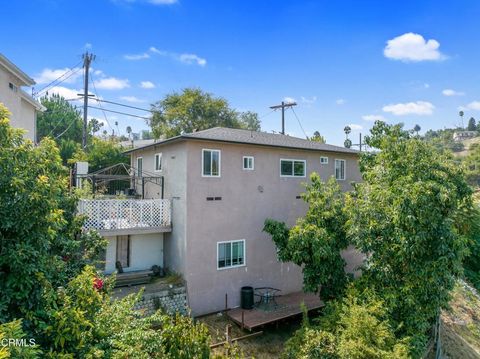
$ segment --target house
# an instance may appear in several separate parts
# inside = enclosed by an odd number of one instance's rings
[[[0,103],[3,103],[11,113],[10,119],[10,123],[13,127],[26,129],[25,136],[35,142],[36,138],[36,117],[38,112],[44,110],[44,107],[22,89],[25,86],[33,86],[36,82],[10,61],[4,55],[0,54]]]
[[[453,140],[457,142],[463,141],[463,140],[476,137],[478,135],[477,131],[457,131],[453,133]]]
[[[129,261],[135,269],[146,269],[154,263],[182,274],[186,282],[189,302],[193,314],[198,315],[224,309],[226,297],[230,308],[240,305],[240,287],[245,286],[280,288],[284,294],[302,290],[302,275],[300,267],[291,263],[282,263],[277,258],[275,246],[270,237],[262,231],[266,217],[284,221],[290,226],[306,212],[307,207],[300,195],[311,173],[316,171],[325,180],[334,175],[345,191],[351,189],[351,183],[361,181],[358,163],[358,152],[354,150],[310,141],[285,135],[226,128],[213,128],[206,130],[178,136],[129,150],[132,166],[135,170],[137,193],[141,192],[146,208],[136,207],[127,213],[150,213],[150,205],[156,204],[164,219],[163,225],[148,229],[152,233],[141,233],[132,225],[130,230],[110,231],[106,260],[106,272],[115,270],[114,260]],[[362,261],[361,255],[352,248],[344,252],[348,271],[353,271]],[[162,177],[162,187],[144,178],[154,178],[155,174]],[[138,180],[143,172],[150,176],[142,175],[142,181]],[[109,215],[100,209],[97,213]]]

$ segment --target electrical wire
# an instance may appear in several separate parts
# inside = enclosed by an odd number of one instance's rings
[[[99,101],[99,105],[103,113],[105,120],[109,127],[113,129],[113,128],[109,122],[107,116],[103,107]],[[95,81],[93,79],[93,73],[91,76],[91,82],[94,88],[96,99],[98,99],[99,95],[97,90],[96,88]]]
[[[101,99],[95,98],[92,100],[95,100],[99,102],[102,102],[111,104],[125,107],[143,111],[153,113],[154,111],[150,109],[146,109],[134,106],[122,104],[117,102]]]
[[[108,112],[110,112],[124,115],[132,117],[140,118],[142,119],[149,120],[149,118],[147,117],[140,116],[127,113],[111,110],[107,109],[103,109],[99,107],[91,106],[89,105],[88,107],[93,109],[102,110]]]
[[[58,85],[68,79],[82,69],[82,67],[77,67],[82,63],[83,59],[81,61],[57,78],[52,81],[43,87],[38,91],[35,94],[36,98],[40,94],[46,91],[51,87]],[[66,78],[62,78],[68,74],[70,74]]]
[[[297,115],[293,108],[294,107],[290,107],[295,116],[302,131],[307,139],[308,139],[308,137],[300,121],[300,120]]]
[[[68,131],[68,130],[77,119],[74,117],[69,125],[64,131],[54,138],[57,139],[62,136],[62,135]]]

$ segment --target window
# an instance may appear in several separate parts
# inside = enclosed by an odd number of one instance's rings
[[[162,169],[162,153],[159,153],[155,154],[155,163],[154,165],[155,171],[161,171]]]
[[[320,157],[320,164],[328,164],[328,157]]]
[[[306,169],[306,161],[304,160],[293,160],[281,159],[280,162],[280,176],[283,177],[305,177]]]
[[[142,157],[138,157],[137,160],[137,175],[138,177],[142,177],[143,167],[143,159]]]
[[[238,241],[220,242],[217,243],[217,269],[229,268],[241,266],[245,265],[245,240],[236,240]]]
[[[335,162],[335,178],[338,180],[345,180],[345,165],[346,161],[341,159],[336,159]]]
[[[202,149],[202,176],[207,177],[220,177],[220,151],[218,150]]]
[[[243,159],[243,170],[254,170],[254,157],[252,156],[244,156]]]
[[[10,82],[9,81],[9,86],[10,90],[14,91],[12,92],[17,92],[18,90],[17,86]]]

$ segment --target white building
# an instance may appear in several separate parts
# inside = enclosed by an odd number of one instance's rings
[[[10,124],[16,128],[22,128],[26,130],[25,136],[35,142],[36,138],[36,118],[38,111],[43,111],[44,107],[22,89],[22,87],[35,85],[35,81],[4,56],[0,53],[0,103],[3,103],[11,113],[10,120]]]

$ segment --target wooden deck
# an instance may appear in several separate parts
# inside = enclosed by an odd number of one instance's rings
[[[259,308],[255,308],[250,310],[246,310],[241,308],[236,308],[228,311],[227,316],[239,325],[250,331],[258,327],[301,314],[302,313],[301,304],[303,302],[309,311],[323,307],[324,303],[320,299],[318,295],[310,293],[296,292],[280,296],[276,300],[278,305],[276,309],[272,309],[267,311]]]

